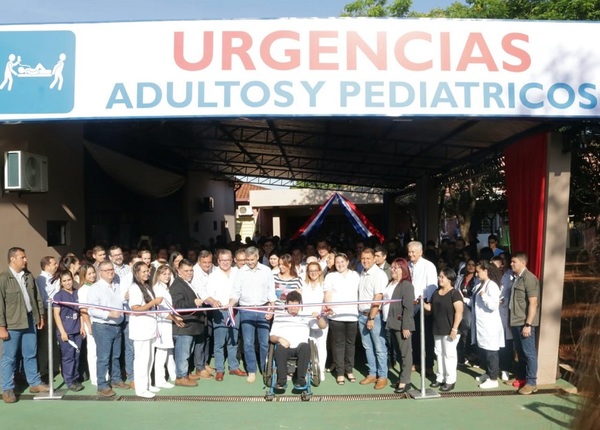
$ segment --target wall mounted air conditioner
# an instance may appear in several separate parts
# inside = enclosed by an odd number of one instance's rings
[[[240,216],[252,216],[253,214],[252,206],[250,205],[242,205],[237,207],[237,215]]]
[[[34,192],[48,192],[48,161],[46,156],[28,153],[24,151],[6,151],[5,156],[4,181],[4,190],[9,191]]]

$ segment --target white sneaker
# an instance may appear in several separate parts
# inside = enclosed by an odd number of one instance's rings
[[[160,388],[155,386],[149,386],[149,391],[155,393],[156,393],[160,392]]]
[[[248,373],[247,382],[250,383],[254,383],[256,378],[256,373]]]
[[[506,371],[502,371],[501,374],[501,380],[503,381],[507,381],[511,378],[509,378],[509,373]]]
[[[154,398],[155,396],[156,395],[152,392],[148,391],[145,391],[141,393],[140,394],[136,393],[137,396],[145,398]]]
[[[325,380],[326,376],[324,372],[320,374],[320,378],[321,382]]]
[[[497,380],[493,380],[489,379],[479,385],[480,388],[485,389],[497,388],[499,386]]]
[[[475,378],[476,381],[482,383],[488,380],[489,379],[489,375],[485,374],[483,374],[476,377]]]
[[[169,389],[174,388],[174,384],[166,381],[156,385],[158,388],[162,388]]]

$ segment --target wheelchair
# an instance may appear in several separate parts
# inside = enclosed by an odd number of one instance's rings
[[[306,375],[306,385],[302,387],[295,387],[292,391],[300,394],[302,401],[309,401],[312,395],[312,386],[318,387],[321,381],[318,355],[318,351],[315,343],[313,339],[309,339],[310,357],[309,363]],[[277,345],[270,343],[265,364],[265,370],[263,374],[263,380],[264,384],[267,389],[265,395],[265,400],[272,401],[276,397],[277,373],[277,369],[274,355]],[[288,358],[287,367],[287,372],[288,376],[292,376],[292,380],[295,380],[297,367],[297,357]]]

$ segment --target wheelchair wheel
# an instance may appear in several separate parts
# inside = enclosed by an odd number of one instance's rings
[[[313,339],[309,339],[310,355],[310,363],[311,381],[313,386],[318,387],[321,381],[321,376],[319,363],[318,350],[316,344]]]
[[[265,366],[265,370],[263,374],[263,381],[265,386],[270,387],[272,384],[272,377],[274,370],[273,368],[274,364],[274,355],[275,345],[270,343],[269,342],[269,346]]]

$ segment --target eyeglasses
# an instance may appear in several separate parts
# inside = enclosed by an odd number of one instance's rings
[[[320,273],[320,270],[309,270],[308,273],[311,274]]]

